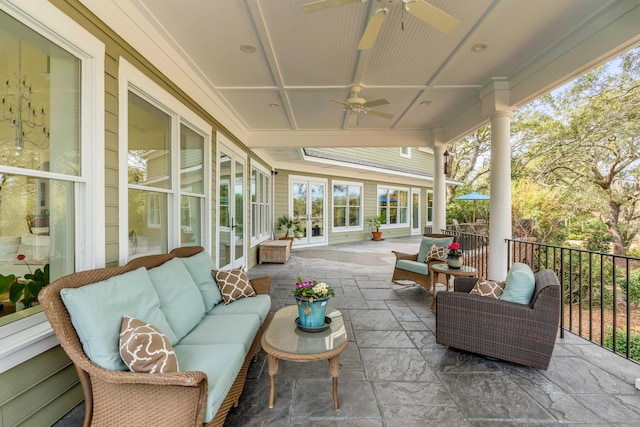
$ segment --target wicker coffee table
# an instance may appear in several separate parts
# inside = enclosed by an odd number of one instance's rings
[[[342,313],[335,309],[327,308],[326,316],[332,320],[329,328],[322,332],[313,333],[300,331],[296,325],[295,321],[298,316],[297,306],[293,305],[281,309],[276,312],[271,323],[262,338],[262,347],[267,352],[270,381],[269,409],[273,407],[275,399],[275,376],[278,371],[279,360],[284,360],[298,362],[308,362],[328,360],[329,364],[329,372],[333,379],[333,391],[334,409],[339,411],[339,405],[337,387],[337,381],[339,373],[339,358],[341,353],[347,346],[348,342]]]

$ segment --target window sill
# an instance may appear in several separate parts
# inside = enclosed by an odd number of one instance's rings
[[[19,321],[14,322],[1,328],[0,329],[0,373],[4,372],[54,347],[59,344],[43,312],[39,312]]]

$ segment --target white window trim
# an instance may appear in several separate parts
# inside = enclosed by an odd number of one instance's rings
[[[105,47],[103,43],[46,0],[32,0],[28,1],[0,0],[0,9],[52,42],[63,48],[81,60],[81,132],[82,172],[81,181],[86,182],[84,192],[76,191],[75,213],[78,224],[76,230],[76,263],[75,267],[77,271],[104,266],[105,258],[104,173],[104,65]],[[0,374],[56,346],[58,342],[44,314],[40,312],[4,326],[0,327]]]
[[[119,101],[119,161],[120,171],[126,171],[119,174],[119,188],[126,189],[132,186],[128,183],[128,176],[126,172],[128,168],[128,92],[131,91],[156,107],[170,115],[172,119],[172,155],[171,162],[173,174],[171,195],[180,195],[180,181],[179,135],[181,122],[204,137],[204,181],[205,207],[202,221],[203,227],[202,245],[207,252],[211,253],[211,169],[210,157],[212,128],[209,124],[123,57],[119,57],[118,89]],[[128,242],[128,191],[119,191],[119,263],[124,265],[127,261],[129,255]],[[168,220],[168,237],[169,249],[180,245],[179,218],[180,203],[173,203]]]
[[[410,225],[410,198],[411,197],[410,188],[406,187],[400,187],[388,185],[378,185],[376,189],[376,213],[379,207],[378,202],[379,202],[378,197],[379,191],[380,189],[391,190],[403,191],[407,192],[407,222],[399,224],[382,224],[379,229],[405,228],[412,226]]]
[[[347,232],[364,231],[364,184],[361,182],[356,182],[337,180],[333,180],[330,187],[331,193],[331,216],[332,232],[340,233],[343,232]],[[333,226],[333,211],[334,205],[333,190],[333,186],[337,184],[338,185],[343,185],[355,187],[356,186],[360,187],[361,192],[360,217],[359,226],[349,227],[348,223],[343,227],[337,227]],[[348,213],[349,206],[348,203],[348,188],[347,190],[347,215]]]
[[[270,204],[269,202],[268,208],[270,215],[272,215],[273,209],[273,196],[272,191],[273,183],[272,185],[273,176],[270,171],[259,163],[250,158],[250,173],[252,173],[254,169],[267,176],[269,180],[269,186],[268,190],[270,199]],[[255,239],[253,235],[251,235],[251,248],[255,247],[266,240],[270,239],[273,233],[272,227],[273,219],[270,222],[270,229],[263,235],[259,236]],[[249,183],[249,198],[248,200],[250,205],[249,210],[251,214],[251,189]],[[252,224],[254,220],[253,215],[251,217]],[[251,182],[251,175],[249,178],[249,182]]]
[[[411,147],[400,147],[400,156],[406,158],[411,158]],[[403,151],[405,148],[407,151],[405,154]]]

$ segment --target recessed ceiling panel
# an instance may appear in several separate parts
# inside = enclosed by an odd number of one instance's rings
[[[244,0],[227,0],[221,1],[199,0],[180,1],[170,0],[139,0],[154,14],[158,24],[166,30],[180,47],[216,87],[259,86],[274,86],[274,81],[250,15]],[[256,47],[255,53],[245,53],[240,50],[242,45],[252,45]]]
[[[434,89],[421,95],[417,102],[413,105],[396,125],[395,129],[431,129],[445,126],[452,117],[465,111],[469,106],[478,101],[478,97],[479,89],[465,88],[449,88],[445,89]],[[420,104],[424,101],[425,105]]]
[[[250,130],[256,130],[291,129],[283,101],[280,96],[278,91],[260,90],[222,90],[221,93],[243,119]]]
[[[297,0],[260,0],[259,4],[264,15],[264,20],[278,63],[278,67],[284,86],[346,85],[351,83],[357,58],[357,46],[363,28],[368,6],[360,2],[328,9],[313,13],[303,13],[300,6],[306,2]]]
[[[459,84],[485,84],[493,77],[510,77],[546,51],[564,36],[605,5],[607,2],[600,0],[535,0],[536,7],[523,9],[522,3],[509,1],[498,3],[491,13],[477,28],[454,55],[435,83],[448,85]],[[487,43],[487,49],[481,52],[472,52],[472,46],[480,43]]]
[[[295,122],[298,129],[338,129],[342,127],[344,115],[344,105],[330,101],[332,99],[343,100],[347,91],[336,89],[297,89],[287,91],[287,95],[293,110]]]

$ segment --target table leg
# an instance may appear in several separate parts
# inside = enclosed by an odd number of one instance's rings
[[[339,355],[329,359],[329,372],[333,379],[333,392],[334,408],[336,412],[340,410],[339,404],[338,393],[338,386],[339,364]]]
[[[269,408],[273,408],[275,399],[275,376],[277,373],[279,368],[278,365],[279,360],[275,357],[269,354],[268,357],[268,365],[270,380]]]

